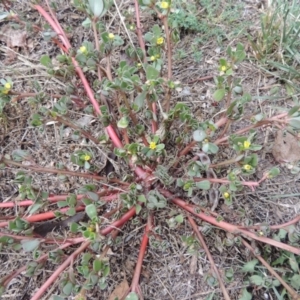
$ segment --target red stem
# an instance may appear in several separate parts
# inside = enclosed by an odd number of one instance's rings
[[[157,121],[153,120],[152,121],[152,133],[155,134],[157,130]],[[156,114],[156,103],[152,103],[152,111],[155,116]]]
[[[222,291],[225,299],[228,300],[230,300],[230,298],[226,289],[223,282],[218,269],[214,262],[213,258],[208,248],[202,235],[198,229],[196,224],[194,220],[189,216],[188,215],[188,219],[201,244],[201,245],[204,249],[211,264],[215,274],[217,277]]]
[[[110,232],[119,227],[120,227],[125,223],[132,217],[136,214],[136,209],[135,207],[131,207],[120,219],[114,222],[108,226],[104,229],[100,231],[100,234],[105,235],[109,234]]]
[[[15,271],[11,274],[8,275],[1,280],[1,284],[5,287],[12,279],[24,271],[25,271],[27,266],[25,265]],[[83,241],[82,239],[78,239],[77,241],[71,242],[66,243],[58,247],[56,250],[59,249],[64,249],[72,245],[79,243]],[[37,260],[37,262],[41,262],[42,261],[48,257],[48,253],[43,255]]]
[[[186,155],[193,147],[197,145],[197,142],[193,141],[191,142],[180,152],[178,156],[180,157]],[[228,118],[226,117],[222,117],[222,118],[218,120],[215,124],[218,128],[224,125],[228,120]]]
[[[54,213],[55,212],[50,211],[50,212],[43,213],[34,215],[27,217],[23,218],[27,221],[30,222],[37,222],[39,221],[51,219],[56,217]],[[5,227],[7,226],[9,222],[1,222],[0,224],[0,228]],[[76,211],[83,211],[85,208],[85,206],[80,206],[76,208]],[[67,207],[60,210],[58,210],[62,213],[66,212],[69,208],[70,207]]]
[[[77,255],[84,251],[89,245],[91,241],[87,241],[80,247],[71,255],[67,259],[48,279],[41,287],[35,295],[30,300],[39,300],[40,298],[47,289],[58,277],[64,270],[68,265],[71,262],[75,259]],[[135,207],[132,207],[128,212],[123,215],[120,219],[114,222],[106,228],[100,232],[103,235],[107,235],[116,228],[121,226],[133,216],[135,215],[136,211]],[[15,272],[7,278],[5,282],[6,284],[13,278],[25,270],[26,265]],[[61,249],[65,248],[75,243],[66,243],[59,248]],[[52,215],[55,215],[51,212],[43,214],[39,215],[47,215],[47,218]],[[84,240],[80,239],[73,240],[77,242],[81,242]],[[39,259],[44,259],[48,256],[46,254]],[[36,219],[29,221],[37,221]],[[34,217],[36,216],[32,216],[27,219]],[[66,208],[62,210],[69,209]]]
[[[197,213],[197,206],[192,206],[187,203],[179,198],[175,198],[175,196],[168,191],[161,189],[158,190],[166,197],[172,199],[171,201],[185,210],[197,216],[203,220],[217,227],[232,233],[235,234],[239,233],[251,238],[270,245],[286,250],[295,254],[300,255],[300,249],[274,240],[266,237],[261,237],[256,235],[256,234],[245,229],[241,229],[237,226],[223,221],[219,221],[214,217],[208,215],[204,213]]]
[[[6,202],[0,203],[0,208],[9,208],[21,206],[29,206],[35,203],[34,201],[30,200],[25,200],[18,202],[19,201],[13,202]],[[105,190],[107,191],[97,192],[99,196],[107,194],[112,194],[110,195],[101,197],[100,200],[103,201],[109,201],[117,199],[119,196],[118,191],[111,191]],[[47,197],[47,201],[54,203],[65,200],[70,196],[68,195],[58,195],[54,196]],[[78,195],[76,196],[77,200],[80,200],[84,198],[87,198],[87,196],[83,194],[84,195]]]
[[[87,241],[84,243],[66,259],[55,271],[43,284],[39,289],[34,295],[31,299],[32,300],[40,300],[42,295],[43,295],[48,288],[61,274],[72,261],[90,245],[90,241]]]
[[[141,25],[140,20],[140,16],[139,12],[140,12],[138,0],[135,0],[135,10],[136,20],[137,32],[139,44],[143,52],[144,57],[143,58],[143,62],[146,63],[147,63],[146,50],[144,40],[143,38]],[[154,135],[157,130],[157,122],[153,120],[152,121],[152,132]],[[156,116],[156,105],[154,102],[152,105],[152,111]]]
[[[68,51],[71,47],[71,45],[59,23],[55,17],[56,16],[52,15],[52,19],[49,14],[39,5],[34,5],[34,8],[38,10],[41,15],[43,15],[43,16],[56,32],[59,36]],[[76,71],[80,78],[82,82],[86,92],[95,110],[98,115],[101,115],[101,111],[98,103],[94,97],[94,93],[93,93],[87,80],[83,72],[78,63],[74,57],[72,57],[72,61]],[[106,127],[107,132],[115,146],[119,148],[123,147],[122,143],[111,125],[107,126],[109,127]]]
[[[59,23],[54,21],[48,13],[39,5],[33,5],[34,8],[39,11],[39,12],[46,20],[52,27],[56,32],[63,43],[66,47],[68,50],[71,46],[62,29]]]
[[[135,12],[136,18],[137,32],[139,44],[143,52],[144,57],[143,58],[143,62],[145,63],[147,62],[146,53],[145,45],[144,40],[142,34],[140,19],[140,17],[139,12],[140,12],[138,0],[135,0]]]
[[[82,242],[85,241],[85,238],[81,237],[71,238],[65,239],[60,239],[54,238],[56,239],[46,238],[39,238],[32,236],[21,236],[10,234],[4,233],[0,233],[0,237],[9,237],[15,240],[34,240],[38,239],[42,242],[50,244],[64,244],[68,243],[73,244],[77,244]]]
[[[276,230],[280,229],[285,228],[294,224],[300,221],[300,214],[293,219],[285,223],[277,225],[272,225],[267,227],[272,230]],[[240,229],[254,229],[258,230],[267,225],[255,225],[251,226],[236,226]]]
[[[194,177],[196,178],[193,178],[195,182],[200,182],[206,180],[211,181],[209,182],[216,183],[229,184],[232,182],[226,179],[210,178],[200,178]],[[259,182],[249,181],[241,181],[240,183],[245,186],[254,187],[255,187],[259,186]]]
[[[284,122],[283,120],[279,120],[287,116],[287,113],[283,113],[273,117],[263,120],[257,123],[244,128],[234,133],[237,134],[241,134],[245,133],[254,128],[260,127],[264,125],[268,125],[273,123],[276,121],[280,121]],[[218,145],[227,141],[228,140],[230,136],[228,134],[228,136],[218,139],[214,142],[217,146]]]
[[[279,280],[279,281],[290,294],[291,295],[293,300],[299,300],[300,298],[297,292],[286,283],[282,278],[260,255],[257,255],[255,250],[243,239],[242,240],[243,244],[247,247],[258,260],[266,267],[273,276]]]
[[[149,214],[147,224],[142,241],[136,266],[134,274],[132,281],[131,287],[131,291],[136,293],[139,291],[138,286],[140,276],[142,268],[142,265],[145,254],[149,239],[149,232],[151,231],[153,222],[153,216]]]
[[[172,45],[170,37],[169,27],[168,22],[168,18],[166,15],[162,17],[162,21],[163,23],[166,36],[167,43],[167,47],[168,57],[167,56],[168,62],[168,68],[167,79],[170,80],[172,79]]]
[[[40,5],[34,5],[33,7],[38,10],[40,14],[44,17],[60,37],[62,40],[68,51],[72,47],[66,36],[55,16],[53,14],[53,20],[49,15]],[[98,103],[94,97],[94,95],[86,78],[84,74],[77,61],[72,56],[72,61],[76,71],[80,78],[83,84],[87,94],[88,95],[93,106],[97,114],[101,115],[100,107]],[[115,131],[113,127],[110,124],[106,129],[108,134],[110,137],[114,145],[119,148],[123,148],[123,145]],[[144,178],[146,173],[143,169],[139,167],[135,167],[134,170],[139,177]]]

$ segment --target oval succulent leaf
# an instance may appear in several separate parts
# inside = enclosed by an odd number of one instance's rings
[[[196,142],[200,142],[204,140],[206,137],[207,136],[204,130],[200,129],[199,129],[193,132],[193,138]]]
[[[129,124],[129,119],[125,116],[123,117],[118,121],[117,126],[120,128],[127,128]]]
[[[97,16],[97,18],[101,16],[104,11],[104,4],[103,0],[89,0],[89,4],[90,8],[93,13],[96,18]]]

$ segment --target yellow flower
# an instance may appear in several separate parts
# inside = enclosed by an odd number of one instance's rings
[[[252,169],[252,166],[248,164],[247,164],[243,166],[244,170],[248,171]]]
[[[10,90],[11,88],[11,83],[7,82],[8,83],[5,83],[4,87],[6,88],[4,89]]]
[[[154,56],[152,56],[150,57],[151,61],[155,61],[156,59],[156,57]]]
[[[82,54],[86,54],[88,52],[86,46],[81,46],[79,50]]]
[[[139,68],[143,65],[141,63],[137,63],[137,67]]]
[[[109,39],[113,40],[115,37],[113,33],[109,33],[108,36]]]
[[[165,1],[161,2],[161,8],[164,9],[168,9],[169,7],[169,3]]]
[[[244,142],[244,148],[247,149],[250,147],[251,143],[251,142],[247,140],[245,141]]]
[[[150,142],[149,148],[153,150],[157,149],[156,148],[156,143],[154,142]]]
[[[2,91],[3,94],[8,94],[8,93],[11,89],[12,86],[11,83],[7,82],[4,84],[4,89]]]
[[[88,161],[91,159],[91,156],[87,154],[86,154],[83,156],[83,160]]]
[[[221,65],[221,71],[225,72],[227,69],[227,67],[223,65],[222,67]]]
[[[95,226],[93,225],[91,225],[86,229],[90,232],[94,232],[95,230]]]
[[[226,192],[225,191],[223,195],[225,199],[231,198],[230,197],[230,193]]]
[[[157,45],[162,45],[164,42],[164,38],[163,37],[159,37],[159,39],[158,37],[156,41]]]

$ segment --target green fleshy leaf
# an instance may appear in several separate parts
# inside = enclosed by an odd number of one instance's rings
[[[210,182],[207,180],[203,180],[205,181],[201,181],[196,183],[196,187],[199,189],[208,190],[210,189]]]
[[[85,210],[90,219],[92,220],[97,218],[97,210],[95,205],[94,204],[90,204],[86,206]]]
[[[223,100],[224,96],[225,96],[226,90],[224,89],[219,89],[215,91],[213,95],[213,97],[216,101],[220,101]]]
[[[93,13],[95,17],[100,17],[103,12],[104,12],[105,8],[104,9],[104,4],[103,0],[89,0],[89,4],[90,8]]]
[[[40,240],[34,239],[36,240],[22,240],[21,243],[24,251],[27,252],[31,252],[36,249],[39,245],[40,244]]]

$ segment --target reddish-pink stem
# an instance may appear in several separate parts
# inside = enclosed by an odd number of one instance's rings
[[[300,221],[300,214],[293,219],[285,223],[281,224],[268,226],[268,228],[272,230],[276,230],[286,228]],[[241,229],[245,229],[249,230],[250,229],[260,230],[263,228],[261,227],[266,227],[266,225],[255,225],[251,226],[236,226]]]
[[[135,10],[136,20],[137,32],[139,44],[143,52],[143,62],[145,63],[147,62],[146,53],[145,45],[144,40],[142,35],[142,31],[141,27],[140,18],[139,12],[140,12],[138,0],[136,0],[134,1],[135,5]]]
[[[255,124],[251,125],[248,126],[234,133],[237,134],[241,134],[245,133],[254,128],[260,127],[264,125],[272,124],[275,121],[283,121],[279,119],[286,117],[287,115],[287,113],[283,113],[276,116],[272,117],[268,119],[263,120]],[[228,140],[230,136],[227,136],[216,140],[214,143],[217,145],[227,141]]]
[[[299,294],[292,288],[287,284],[285,280],[284,281],[280,275],[267,263],[268,262],[264,260],[262,256],[258,255],[254,249],[243,239],[242,238],[242,242],[252,253],[269,271],[273,276],[279,280],[279,281],[284,287],[292,297],[293,300],[299,300],[300,298]]]
[[[33,5],[48,22],[60,37],[67,50],[71,49],[71,45],[59,23],[56,19],[55,16],[51,16],[54,18],[51,18],[49,14],[39,5]],[[76,71],[80,78],[82,82],[86,92],[95,110],[98,115],[101,115],[101,111],[98,103],[94,97],[94,93],[93,93],[87,80],[83,72],[78,63],[74,57],[72,57],[72,61]],[[122,143],[119,138],[115,131],[111,125],[107,126],[109,127],[106,127],[107,132],[115,146],[119,148],[123,147]]]
[[[137,0],[135,0],[135,10],[136,20],[137,32],[139,44],[143,52],[143,62],[146,63],[147,61],[145,45],[142,33],[142,30],[140,20],[140,18],[139,11],[140,13],[139,4]],[[157,122],[153,120],[152,121],[152,132],[154,135],[157,130]],[[154,102],[152,105],[152,111],[155,116],[156,113],[156,105]]]
[[[58,35],[61,40],[68,50],[71,46],[65,34],[60,25],[57,21],[55,22],[51,17],[42,7],[38,5],[34,5],[34,8],[40,12],[47,21],[52,27]]]
[[[103,235],[107,235],[108,234],[115,229],[122,226],[125,223],[136,214],[136,208],[134,207],[132,207],[118,220],[114,222],[108,226],[104,229],[99,232]]]
[[[81,253],[90,245],[90,241],[86,241],[63,262],[55,271],[43,284],[39,289],[34,295],[31,299],[32,300],[40,300],[42,295],[44,294],[47,289],[61,274],[71,262],[73,262],[76,257]]]
[[[273,225],[269,227],[274,230],[276,229],[279,229],[287,227],[292,225],[300,221],[300,215],[298,215],[298,216],[290,221],[287,222],[282,224],[277,225]]]
[[[100,108],[98,103],[94,97],[94,95],[86,78],[83,72],[78,63],[74,57],[72,57],[72,61],[79,76],[82,82],[88,96],[97,114],[101,115],[101,113]],[[110,125],[106,127],[107,132],[115,146],[119,148],[123,148],[123,145],[121,141],[116,133],[114,129],[114,128]]]
[[[138,285],[141,272],[142,268],[142,265],[146,250],[148,243],[149,238],[149,234],[152,228],[153,220],[153,219],[152,215],[149,215],[148,218],[147,224],[142,241],[136,266],[134,274],[132,281],[131,288],[132,292],[138,292]]]
[[[237,226],[223,221],[218,221],[217,218],[211,216],[201,212],[197,213],[197,206],[192,206],[187,203],[181,199],[176,197],[168,191],[160,188],[160,192],[166,197],[167,197],[173,200],[171,201],[185,210],[197,216],[203,220],[217,227],[232,233],[235,234],[240,233],[246,236],[264,243],[286,250],[295,254],[300,255],[300,249],[274,240],[266,237],[262,237],[257,235],[256,234],[245,229],[241,229]]]
[[[97,114],[101,115],[100,107],[98,103],[94,97],[94,95],[86,78],[84,74],[77,61],[72,56],[72,61],[74,65],[76,71],[81,79],[87,94],[88,95],[93,106]],[[70,49],[71,45],[63,31],[57,20],[54,21],[44,9],[39,5],[34,5],[34,8],[38,10],[48,22],[56,32],[58,34],[63,37],[62,40],[68,51]],[[108,134],[110,137],[114,145],[119,148],[123,148],[123,144],[116,133],[113,127],[110,124],[106,129]],[[139,167],[135,167],[134,170],[139,177],[144,178],[146,173],[143,169]]]
[[[197,142],[193,141],[189,143],[178,155],[178,157],[180,157],[186,155],[191,149],[197,145]],[[228,120],[228,118],[227,117],[223,117],[215,123],[218,128],[224,125]]]
[[[214,262],[213,258],[208,248],[202,235],[198,229],[198,228],[194,220],[189,216],[188,215],[188,219],[201,244],[201,245],[204,249],[211,264],[215,274],[217,277],[222,291],[224,296],[224,299],[229,300],[230,300],[230,298],[226,289],[223,282],[218,269]]]
[[[207,180],[213,183],[217,183],[228,184],[232,183],[230,181],[226,179],[210,178],[201,179],[199,178],[194,178],[194,179],[196,182],[199,181]],[[254,187],[255,187],[259,186],[259,182],[247,181],[241,181],[240,183],[245,186]]]
[[[228,120],[228,118],[226,117],[222,117],[222,118],[218,120],[215,124],[218,128],[219,128],[226,124]]]
[[[66,243],[77,244],[84,241],[86,239],[82,237],[77,237],[77,238],[59,239],[43,238],[39,240],[43,241],[44,243],[53,244],[64,244]],[[9,237],[15,240],[34,240],[38,239],[36,237],[28,236],[21,236],[10,234],[4,233],[0,233],[0,237]]]
[[[11,274],[8,275],[2,279],[1,283],[4,287],[15,277],[19,274],[26,270],[27,265],[24,266],[18,269]],[[64,249],[72,245],[80,243],[84,241],[84,239],[82,238],[77,238],[77,241],[75,238],[73,242],[67,242],[57,248],[57,249],[53,250],[54,251],[58,249],[63,249]],[[39,262],[40,262],[48,258],[48,253],[43,255],[36,261]]]
[[[155,134],[157,130],[157,122],[153,120],[152,121],[152,133]],[[156,114],[156,103],[152,103],[152,111],[155,116]]]
[[[24,200],[22,201],[10,202],[6,202],[0,203],[0,208],[10,208],[20,206],[29,206],[35,203],[34,201],[30,200]],[[52,203],[56,203],[56,202],[65,200],[70,196],[68,195],[58,195],[56,196],[51,196],[47,198],[47,202],[48,201]],[[100,200],[103,201],[111,201],[117,199],[119,196],[119,194],[115,194],[117,193],[110,195],[101,197]],[[77,200],[80,200],[88,196],[84,195],[78,195],[76,196]],[[112,191],[106,191],[107,194],[112,193]],[[97,194],[103,194],[103,192],[97,192]]]
[[[55,218],[56,217],[54,213],[55,212],[49,211],[51,212],[42,213],[22,218],[29,222],[36,222],[44,220],[49,220],[47,219]],[[9,222],[5,221],[0,223],[0,228],[6,227],[7,226]],[[77,213],[78,211],[82,211],[86,208],[84,206],[80,206],[76,208]],[[58,210],[62,213],[66,212],[69,208],[70,207],[67,207],[60,210]]]

